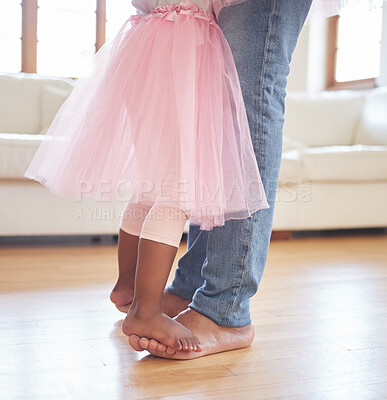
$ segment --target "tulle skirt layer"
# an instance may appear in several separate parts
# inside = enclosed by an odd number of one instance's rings
[[[179,4],[155,8],[155,12],[144,15],[136,15],[127,20],[117,35],[101,47],[88,74],[78,79],[70,95],[59,110],[25,175],[44,184],[54,193],[64,197],[84,198],[89,197],[105,201],[113,200],[132,201],[150,205],[157,201],[172,203],[184,210],[190,217],[191,223],[200,225],[201,229],[209,229],[223,224],[227,219],[246,218],[259,209],[269,208],[256,162],[238,77],[231,51],[220,29],[208,15],[188,1]]]

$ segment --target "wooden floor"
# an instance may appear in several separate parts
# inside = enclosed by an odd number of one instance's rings
[[[116,274],[116,245],[93,246],[15,247],[0,248],[0,397],[5,400],[110,399],[297,399],[362,400],[387,398],[387,235],[370,236],[325,237],[272,242],[265,272],[258,293],[252,301],[252,314],[256,335],[253,345],[247,349],[214,355],[191,361],[169,361],[132,351],[120,328],[124,316],[114,308],[108,299]],[[186,249],[183,243],[180,254]]]

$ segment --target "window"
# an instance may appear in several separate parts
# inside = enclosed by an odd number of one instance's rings
[[[21,63],[21,39],[22,17],[22,10],[20,1],[10,0],[0,0],[0,7],[0,70],[2,71],[14,73],[20,71]]]
[[[38,0],[37,28],[37,63],[36,72],[43,75],[78,76],[84,72],[95,51],[96,33],[95,10],[95,0]]]
[[[370,9],[366,2],[359,2],[355,0],[350,0],[348,5],[339,16],[332,17],[329,22],[328,57],[327,80],[327,88],[329,89],[370,87],[375,86],[375,78],[379,75],[382,28],[382,12],[383,0],[380,0],[375,8]]]
[[[113,36],[130,16],[137,12],[129,0],[0,0],[0,51],[4,56],[0,58],[0,71],[12,73],[21,71],[46,75],[77,78],[87,71],[95,53],[104,44],[105,40]]]
[[[114,36],[131,14],[136,14],[136,9],[132,5],[130,0],[108,0],[106,6],[106,38],[107,40]]]

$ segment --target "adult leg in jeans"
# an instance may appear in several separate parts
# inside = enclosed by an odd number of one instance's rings
[[[249,305],[250,299],[257,291],[265,266],[271,234],[275,199],[281,162],[285,91],[291,58],[300,32],[310,7],[312,0],[247,0],[246,2],[223,9],[220,14],[219,24],[231,47],[239,75],[249,121],[253,144],[262,180],[270,208],[258,211],[250,218],[243,220],[231,220],[207,233],[198,232],[191,226],[189,232],[203,239],[200,246],[190,245],[188,252],[181,260],[174,280],[168,291],[174,295],[187,299],[192,298],[189,308],[178,315],[177,320],[190,329],[199,337],[203,349],[202,353],[190,353],[169,355],[152,348],[146,348],[157,356],[172,358],[191,358],[208,354],[247,346],[253,341],[254,333],[250,318]],[[206,256],[203,261],[203,248],[206,247]]]
[[[202,230],[196,225],[190,225],[188,230],[187,247],[187,251],[178,261],[178,267],[176,270],[174,280],[171,286],[164,291],[162,300],[163,308],[163,312],[173,318],[182,311],[186,309],[192,299],[196,289],[202,286],[204,281],[201,272],[202,265],[206,262],[206,258],[208,235],[208,231]]]

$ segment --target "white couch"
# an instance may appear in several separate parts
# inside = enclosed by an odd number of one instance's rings
[[[345,91],[310,93],[289,93],[286,99],[286,106],[283,145],[283,152],[273,225],[273,230],[300,230],[381,227],[387,227],[387,86],[365,92]]]
[[[387,93],[387,89],[378,89],[366,94],[358,92],[337,92],[314,94],[289,94],[287,98],[284,145],[279,184],[276,200],[273,230],[290,230],[387,226]],[[73,80],[38,76],[34,74],[21,73],[17,74],[0,74],[0,236],[88,234],[117,234],[120,216],[125,203],[117,201],[110,203],[97,202],[90,199],[78,202],[63,199],[52,194],[43,186],[36,182],[24,178],[23,175],[32,157],[60,106],[72,91]]]

